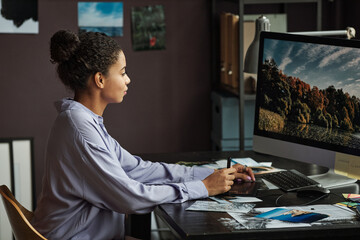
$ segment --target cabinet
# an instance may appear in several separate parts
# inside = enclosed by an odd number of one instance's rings
[[[224,91],[221,92],[217,91],[213,91],[211,94],[212,108],[212,127],[211,136],[212,146],[212,150],[221,151],[237,151],[239,148],[239,113],[238,111],[239,99],[234,95]],[[245,116],[244,120],[246,128],[244,130],[244,150],[251,150],[252,148],[253,129],[254,125],[255,107],[255,101],[248,100],[244,110],[245,114],[243,115]]]
[[[322,0],[212,0],[211,4],[212,18],[212,30],[213,28],[212,37],[212,47],[213,51],[212,58],[212,63],[213,75],[212,83],[216,83],[218,79],[219,65],[217,62],[217,54],[216,50],[219,49],[219,44],[215,41],[217,32],[216,30],[217,24],[216,25],[217,17],[217,3],[224,2],[233,2],[234,8],[238,7],[237,12],[239,16],[239,67],[239,87],[238,91],[236,95],[238,99],[238,128],[233,130],[239,132],[238,136],[239,138],[239,149],[244,151],[245,147],[245,131],[250,128],[247,126],[245,130],[245,112],[246,106],[250,106],[255,104],[254,96],[246,96],[244,90],[244,73],[242,70],[244,67],[244,57],[245,53],[242,39],[244,39],[244,32],[243,28],[244,18],[244,6],[247,4],[280,4],[303,3],[316,3],[317,7],[317,30],[320,31],[322,24],[321,20],[322,18]]]

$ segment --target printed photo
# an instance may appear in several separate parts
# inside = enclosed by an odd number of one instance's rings
[[[311,212],[294,209],[277,208],[275,209],[258,215],[254,216],[260,218],[265,218],[279,220],[288,222],[301,223],[311,223],[328,217],[328,215]]]
[[[255,205],[256,204],[246,203],[229,203],[231,202],[225,203],[220,203],[212,201],[208,201],[198,200],[193,204],[185,210],[200,211],[204,211],[225,212],[236,212],[247,213],[253,209]]]
[[[39,34],[38,11],[38,0],[0,0],[1,15],[0,18],[0,33],[9,33],[32,34]]]
[[[295,223],[282,221],[273,219],[263,218],[254,217],[254,213],[256,212],[252,212],[248,214],[240,213],[229,213],[229,215],[233,217],[235,219],[243,226],[247,229],[268,229],[285,228],[306,227],[312,226],[308,223]]]
[[[83,31],[92,32],[101,32],[106,34],[109,36],[123,36],[123,2],[78,2],[78,20],[79,32]]]
[[[343,194],[343,197],[348,200],[354,202],[360,203],[360,194]]]
[[[132,8],[131,16],[132,20],[132,38],[133,48],[135,51],[146,50],[156,50],[165,49],[165,33],[166,35],[165,26],[165,18],[164,9],[162,5],[157,5],[153,6],[141,7],[136,7]]]

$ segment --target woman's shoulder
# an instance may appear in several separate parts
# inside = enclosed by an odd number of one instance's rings
[[[84,128],[90,127],[88,126],[94,127],[94,125],[98,125],[96,119],[92,115],[85,111],[81,109],[69,109],[65,111],[64,111],[59,114],[59,117],[60,119],[68,121],[69,123],[75,127],[80,129],[86,127]]]
[[[96,139],[101,139],[100,134],[100,128],[98,120],[93,116],[87,112],[83,110],[79,109],[69,109],[59,114],[58,121],[60,121],[64,128],[68,128],[74,135],[74,137],[79,136],[87,141],[93,141],[97,142]]]
[[[58,118],[59,120],[63,120],[65,121],[70,120],[69,122],[75,125],[76,126],[91,124],[94,122],[96,123],[96,119],[98,116],[92,112],[80,103],[68,98],[64,98],[59,101],[55,102],[55,106],[59,114]]]
[[[69,134],[73,138],[77,138],[82,143],[84,139],[88,143],[90,143],[103,147],[103,134],[104,134],[100,125],[103,121],[102,117],[94,113],[79,103],[74,101],[63,101],[61,108],[58,108],[59,114],[56,125],[58,129],[62,129],[64,131],[63,134]]]

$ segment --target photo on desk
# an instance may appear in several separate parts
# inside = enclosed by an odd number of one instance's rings
[[[355,202],[360,203],[360,194],[342,194],[344,198],[352,202]]]
[[[230,212],[228,214],[231,216],[244,227],[247,229],[269,229],[288,228],[303,227],[307,227],[312,226],[308,223],[298,223],[288,222],[272,219],[267,218],[263,218],[253,217],[259,213],[255,211],[253,211],[247,214]]]
[[[328,215],[324,214],[317,213],[299,210],[295,209],[277,208],[272,210],[255,216],[256,217],[261,218],[265,218],[278,220],[296,223],[311,223],[328,217]]]
[[[186,209],[186,210],[191,211],[199,211],[220,212],[234,212],[247,213],[253,209],[255,205],[256,204],[248,203],[229,203],[231,202],[224,203],[214,202],[216,201],[197,200],[196,202]]]

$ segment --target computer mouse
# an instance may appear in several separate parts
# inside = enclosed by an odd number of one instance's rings
[[[329,189],[317,186],[312,186],[310,187],[305,187],[297,190],[297,197],[304,197],[315,198],[320,197],[325,195],[327,196],[330,192],[330,190]]]

